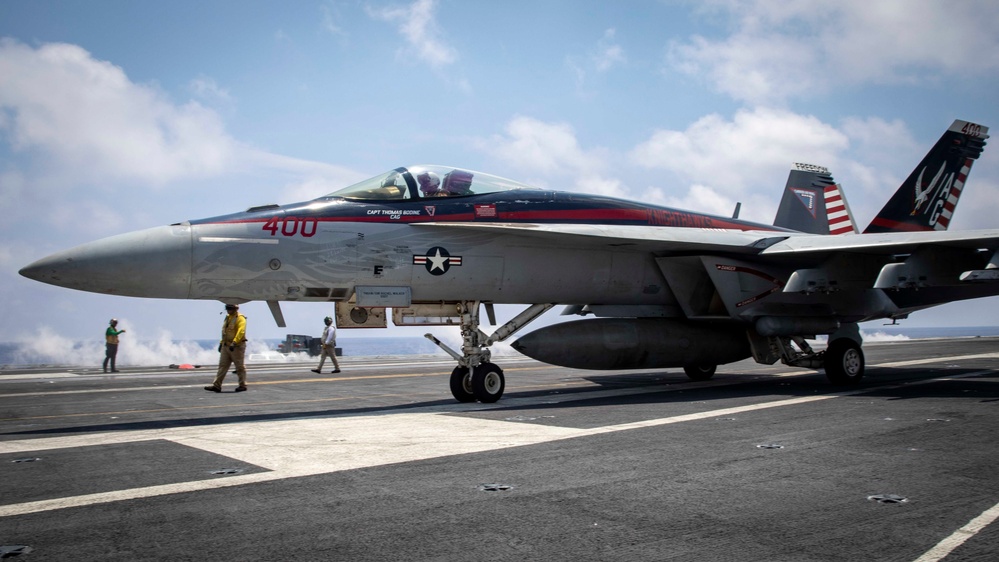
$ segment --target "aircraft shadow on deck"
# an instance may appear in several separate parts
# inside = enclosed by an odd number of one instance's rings
[[[553,409],[565,407],[570,403],[585,403],[590,406],[608,406],[634,404],[701,402],[748,397],[795,397],[828,394],[844,391],[862,391],[864,395],[884,397],[894,400],[928,397],[953,398],[979,397],[984,402],[999,401],[999,382],[973,377],[942,381],[938,384],[912,384],[937,379],[942,379],[984,371],[976,368],[903,368],[871,367],[862,383],[855,386],[835,386],[830,384],[821,372],[797,377],[781,378],[760,374],[719,373],[712,381],[694,383],[682,373],[668,372],[634,373],[583,377],[601,388],[577,391],[578,400],[561,400],[556,404],[516,405],[497,408],[509,410],[542,408]],[[650,388],[661,386],[663,391],[610,396],[586,397],[587,393],[597,390]],[[983,377],[999,377],[999,370],[990,370]],[[559,390],[559,396],[565,397],[571,392]],[[552,394],[549,390],[541,394]]]
[[[979,376],[940,381],[936,384],[911,384],[984,371],[976,368],[887,368],[871,367],[862,384],[855,386],[832,386],[821,373],[789,378],[778,378],[757,374],[719,373],[713,381],[694,383],[681,373],[669,372],[626,373],[582,377],[598,387],[574,388],[553,390],[545,389],[507,393],[507,400],[550,397],[558,397],[560,401],[547,403],[482,405],[476,404],[456,405],[450,398],[394,405],[251,414],[109,423],[37,429],[1,433],[7,436],[39,436],[164,429],[288,420],[322,417],[340,417],[366,415],[387,415],[429,408],[440,407],[442,413],[458,415],[484,411],[550,410],[581,406],[592,407],[703,402],[736,398],[793,397],[833,394],[840,391],[862,391],[864,395],[899,400],[930,397],[943,398],[978,398],[982,402],[999,401],[999,382],[982,378],[999,377],[999,370],[991,370]],[[609,396],[587,396],[593,393],[609,390],[647,389],[661,386],[661,391]]]

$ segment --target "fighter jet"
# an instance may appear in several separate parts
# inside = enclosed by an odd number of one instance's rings
[[[458,325],[463,341],[459,351],[426,334],[458,362],[450,377],[450,391],[458,401],[496,402],[505,392],[505,375],[491,359],[490,346],[506,339],[554,306],[566,306],[564,313],[595,317],[551,325],[520,337],[511,347],[533,358],[554,364],[585,369],[636,369],[681,367],[694,380],[711,379],[717,366],[745,359],[822,369],[834,384],[857,384],[865,373],[859,321],[902,318],[913,312],[944,303],[999,294],[999,229],[961,232],[890,232],[829,236],[596,195],[540,189],[489,174],[446,166],[402,166],[320,198],[295,204],[258,206],[239,213],[177,223],[99,240],[40,259],[19,272],[30,279],[79,290],[134,297],[217,300],[226,303],[267,302],[278,324],[284,326],[280,301],[334,303],[338,327],[386,327],[388,308],[396,325]],[[953,144],[939,155],[947,164],[976,158],[988,136],[986,127],[957,120]],[[525,310],[487,335],[479,326],[482,305],[495,326],[494,304],[525,304]],[[828,348],[816,351],[806,341],[827,334]],[[924,197],[917,210],[931,201]]]

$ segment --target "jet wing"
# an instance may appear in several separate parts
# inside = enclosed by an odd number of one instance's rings
[[[740,231],[719,229],[625,225],[554,224],[528,223],[435,223],[412,225],[473,230],[533,237],[575,245],[596,243],[614,246],[627,246],[645,248],[655,252],[713,252],[738,253],[777,257],[808,256],[812,258],[839,253],[857,253],[875,255],[894,255],[911,253],[922,247],[961,248],[974,250],[999,248],[999,230],[946,231],[942,232],[893,232],[833,237],[822,235],[755,230]]]
[[[785,293],[828,291],[848,289],[894,289],[957,286],[969,281],[982,282],[999,282],[999,230],[916,232],[893,232],[844,236],[833,236],[756,230],[748,231],[714,229],[625,225],[548,224],[529,223],[424,223],[425,226],[473,230],[539,238],[565,247],[610,246],[649,251],[662,260],[689,260],[691,255],[710,260],[711,255],[735,258],[740,255],[758,270],[774,268],[771,274],[774,278],[787,278],[782,288]],[[967,293],[969,296],[951,295],[944,302],[985,295]],[[667,270],[678,265],[671,262]]]
[[[910,309],[964,299],[995,294],[994,288],[969,288],[968,282],[997,282],[999,278],[999,230],[979,230],[975,231],[953,231],[891,232],[850,236],[810,236],[790,237],[761,251],[759,258],[783,258],[786,263],[800,267],[787,280],[783,292],[810,292],[863,287],[886,290],[939,288],[950,287],[952,291],[939,297],[927,292],[917,292],[919,297],[907,296]]]
[[[763,256],[826,254],[845,252],[871,254],[900,254],[911,253],[921,247],[944,247],[974,249],[999,249],[999,230],[972,230],[970,231],[920,232],[892,232],[834,237],[813,235],[788,237],[766,248],[759,253]]]

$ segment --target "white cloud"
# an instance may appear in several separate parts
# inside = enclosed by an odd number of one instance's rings
[[[597,51],[592,58],[596,69],[600,72],[604,72],[617,65],[625,63],[627,60],[624,54],[624,49],[614,41],[616,31],[612,28],[606,30],[603,36],[597,46]]]
[[[37,172],[50,174],[59,169],[69,169],[75,181],[140,181],[147,184],[161,185],[179,177],[204,177],[217,174],[228,166],[237,148],[236,144],[225,132],[221,121],[215,113],[194,102],[178,106],[152,87],[132,83],[120,67],[95,59],[81,47],[67,44],[47,44],[35,49],[9,39],[0,40],[0,75],[6,77],[0,83],[0,107],[9,114],[3,125],[16,153],[38,152],[45,160],[44,168]]]
[[[453,63],[459,58],[456,50],[441,39],[443,35],[435,19],[436,0],[417,0],[408,6],[377,9],[369,8],[368,13],[374,18],[393,23],[398,23],[398,30],[410,47],[409,52],[415,53],[416,57],[434,67],[443,67]]]
[[[586,56],[572,55],[565,56],[565,66],[574,79],[577,95],[586,98],[594,97],[595,93],[587,89],[588,76],[592,73],[599,74],[607,72],[616,67],[627,63],[627,59],[622,46],[615,41],[616,29],[608,28]]]
[[[999,68],[999,38],[992,29],[999,16],[999,4],[988,0],[953,2],[941,0],[884,1],[850,0],[821,1],[799,0],[737,2],[733,0],[714,2],[710,6],[732,20],[736,31],[721,40],[697,35],[684,42],[674,42],[669,48],[668,65],[681,72],[704,77],[718,89],[736,99],[756,104],[769,104],[823,90],[837,83],[855,84],[872,83],[915,82],[938,79],[940,75],[960,75],[969,71],[969,60],[976,73]]]
[[[340,166],[289,157],[252,149],[242,150],[236,162],[236,167],[249,169],[260,168],[284,171],[291,178],[286,180],[280,194],[274,202],[281,204],[304,201],[318,197],[365,179],[371,174],[362,173]]]
[[[954,215],[950,228],[962,230],[969,229],[994,229],[997,223],[996,216],[996,203],[999,199],[999,184],[996,180],[997,175],[994,170],[980,169],[984,167],[981,162],[976,162],[969,175],[966,187],[963,191]]]
[[[17,170],[8,170],[1,173],[0,174],[0,207],[7,208],[12,208],[16,202],[22,200],[27,188],[27,181],[23,174]]]
[[[741,219],[764,223],[772,222],[790,166],[796,162],[826,166],[843,187],[859,227],[864,228],[937,139],[917,140],[904,121],[854,117],[845,119],[837,126],[813,117],[773,108],[740,109],[730,120],[720,115],[707,115],[681,130],[656,130],[645,140],[622,154],[603,146],[583,147],[570,124],[547,122],[523,115],[509,120],[503,134],[478,141],[477,146],[484,153],[498,159],[509,175],[541,187],[629,198],[648,203],[730,217],[737,201],[742,203]],[[972,172],[972,189],[966,192],[961,207],[972,207],[972,200],[986,201],[997,192],[987,179],[996,175],[981,161]],[[961,228],[990,226],[987,203],[958,211]]]
[[[701,118],[684,131],[662,130],[654,132],[648,140],[638,145],[631,153],[632,161],[646,168],[665,170],[682,180],[701,182],[722,193],[729,195],[757,186],[773,186],[776,179],[785,174],[792,162],[801,161],[833,167],[839,160],[839,155],[848,145],[848,136],[815,118],[781,110],[758,108],[753,110],[740,110],[730,122],[716,114]]]
[[[344,37],[347,35],[340,22],[342,19],[338,5],[332,2],[328,2],[320,7],[321,11],[323,15],[322,20],[322,28],[334,36]]]
[[[285,185],[278,200],[279,204],[312,200],[358,182],[366,178],[353,172],[348,174],[334,174],[310,177]]]
[[[43,218],[51,226],[70,231],[75,233],[83,238],[87,238],[104,235],[109,231],[115,232],[123,230],[127,223],[110,201],[94,198],[71,202],[59,200],[52,203]]]
[[[845,161],[842,172],[848,173],[855,180],[850,187],[851,202],[864,201],[863,197],[870,197],[872,205],[877,205],[878,209],[869,209],[872,216],[887,199],[888,194],[894,191],[905,177],[898,177],[899,173],[913,169],[920,161],[923,155],[930,150],[931,145],[917,142],[906,124],[899,120],[887,121],[875,117],[863,119],[853,117],[842,120],[841,129],[849,139],[854,154],[863,156],[864,164],[856,160]],[[840,172],[834,169],[834,175]]]
[[[247,146],[232,139],[217,113],[195,102],[176,104],[156,88],[131,82],[120,67],[94,58],[81,47],[65,44],[48,44],[35,48],[7,39],[0,41],[0,94],[0,142],[7,141],[11,150],[4,155],[0,201],[12,208],[47,199],[45,222],[80,232],[105,235],[129,224],[114,207],[123,201],[140,205],[127,219],[134,219],[144,211],[142,193],[152,186],[191,189],[252,173],[258,186],[269,180],[286,186],[286,196],[293,197],[309,191],[300,186],[314,186],[327,192],[362,179],[363,175],[343,167],[283,156]],[[195,94],[224,102],[232,98],[209,77],[199,76],[188,85]],[[201,202],[207,207],[225,194],[215,189],[204,192]]]
[[[189,89],[194,95],[210,103],[214,103],[226,105],[231,105],[234,101],[229,92],[225,89],[219,86],[214,79],[203,75],[201,75],[190,82]]]
[[[530,117],[516,117],[507,124],[505,137],[493,136],[493,148],[501,159],[533,172],[545,174],[555,173],[564,167],[577,168],[583,166],[586,158],[575,137],[573,129],[566,123],[546,123]]]
[[[929,147],[915,142],[903,122],[854,118],[837,127],[813,117],[779,109],[761,108],[739,110],[730,120],[715,114],[699,119],[684,130],[658,130],[626,153],[617,153],[605,147],[582,147],[573,128],[565,123],[552,123],[521,115],[507,123],[504,133],[478,142],[480,150],[501,161],[510,174],[538,186],[629,198],[648,203],[730,217],[736,202],[743,202],[741,218],[764,223],[772,221],[789,168],[795,161],[830,167],[836,180],[843,184],[858,221],[873,215],[900,183],[899,175],[912,169]]]
[[[559,182],[559,189],[571,190],[610,195],[620,195],[621,186],[618,180],[605,177],[606,164],[608,157],[604,149],[584,150],[580,147],[572,127],[564,123],[548,123],[529,117],[520,116],[513,119],[507,124],[504,135],[495,135],[489,139],[479,142],[479,146],[483,151],[499,159],[507,166],[526,176],[547,178],[547,180],[526,180],[542,186],[551,181]]]
[[[696,211],[718,215],[725,215],[734,209],[735,201],[729,197],[719,193],[711,187],[699,184],[693,184],[687,191],[679,190],[667,190],[661,187],[647,187],[641,198],[644,202],[681,209]]]

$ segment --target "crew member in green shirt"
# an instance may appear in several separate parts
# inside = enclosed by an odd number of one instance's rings
[[[126,329],[118,330],[116,328],[118,322],[117,319],[111,318],[109,326],[106,331],[106,356],[103,363],[103,371],[107,374],[110,361],[111,372],[120,372],[115,368],[116,357],[119,341],[119,334],[125,333]]]

